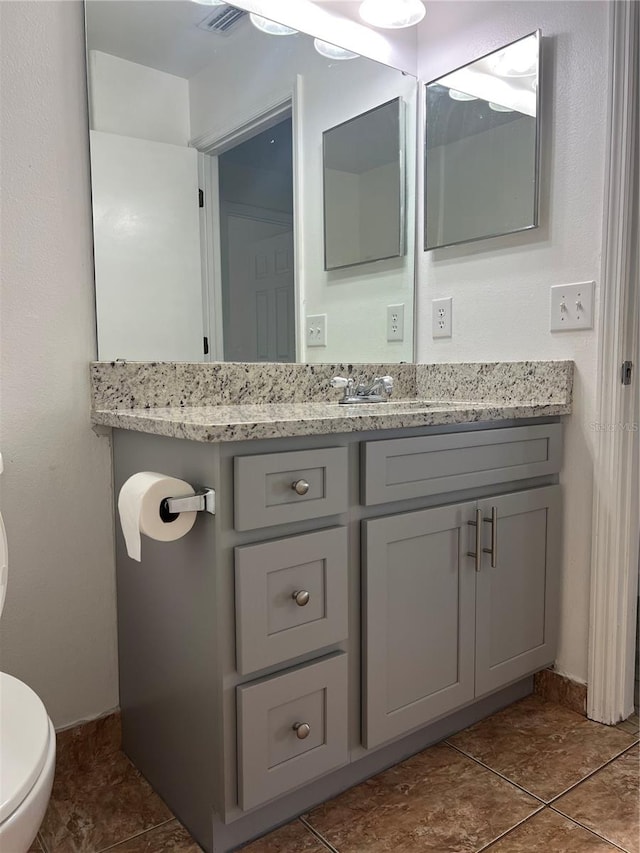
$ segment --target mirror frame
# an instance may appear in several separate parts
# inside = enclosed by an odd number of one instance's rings
[[[407,198],[406,185],[405,145],[406,141],[406,105],[401,95],[393,98],[323,131],[322,136],[322,163],[323,173],[322,177],[323,195],[323,245],[324,271],[329,272],[406,256],[406,235],[406,223],[407,219],[405,207]],[[332,266],[328,266],[327,250],[327,226],[326,143],[328,134],[353,123],[396,102],[398,106],[398,149],[399,185],[398,202],[399,218],[398,251],[389,255]]]
[[[423,211],[423,251],[428,252],[456,246],[533,230],[539,227],[540,192],[541,176],[541,145],[542,125],[541,102],[542,78],[542,49],[543,43],[542,32],[539,28],[455,68],[424,84],[424,158],[423,162],[424,172],[423,192],[424,198]],[[428,173],[427,150],[427,91],[428,87],[439,82],[443,79],[515,44],[532,36],[536,37],[538,48],[536,66],[537,81],[536,96],[536,132],[534,162],[535,182],[533,204],[533,223],[522,227],[432,246],[427,246],[427,187]]]

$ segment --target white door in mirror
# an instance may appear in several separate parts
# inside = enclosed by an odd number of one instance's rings
[[[585,329],[593,328],[593,315],[594,281],[590,282],[566,285],[551,286],[551,308],[550,331],[561,331]]]

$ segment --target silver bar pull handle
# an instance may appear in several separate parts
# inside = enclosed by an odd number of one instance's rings
[[[491,555],[491,568],[497,568],[497,524],[498,520],[497,511],[497,507],[493,506],[491,512],[491,518],[485,518],[483,522],[491,524],[491,548],[483,548],[483,552]]]
[[[481,509],[476,509],[476,520],[467,522],[468,525],[476,528],[475,535],[475,552],[468,551],[466,555],[475,558],[475,568],[476,572],[481,572],[482,550],[482,526],[483,518]]]

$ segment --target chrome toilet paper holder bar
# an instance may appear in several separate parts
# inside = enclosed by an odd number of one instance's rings
[[[205,487],[197,491],[192,495],[180,497],[172,497],[166,498],[161,502],[160,509],[160,514],[163,521],[168,522],[174,521],[180,513],[187,512],[206,512],[214,516],[216,511],[215,490]]]

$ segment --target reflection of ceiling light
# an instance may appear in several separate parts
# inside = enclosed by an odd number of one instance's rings
[[[212,6],[217,6],[226,5],[226,0],[193,0],[191,1],[201,5]]]
[[[448,93],[450,98],[457,101],[470,101],[477,100],[477,97],[462,91],[450,88]]]
[[[258,29],[268,34],[283,36],[296,34],[298,31],[286,26],[254,13],[250,13],[250,19],[253,25]]]
[[[314,41],[314,46],[317,52],[328,59],[339,60],[348,60],[358,58],[359,54],[347,50],[322,40],[315,38]]]
[[[391,2],[387,0],[363,0],[359,10],[360,17],[367,23],[375,27],[384,28],[400,28],[412,26],[422,20],[425,15],[426,11],[422,0],[395,0]]]
[[[538,48],[536,36],[530,36],[520,41],[513,43],[489,58],[489,65],[496,74],[503,77],[517,77],[534,75],[536,73]]]
[[[513,109],[503,105],[493,102],[488,102],[490,109],[496,112],[507,113],[515,111]]]

